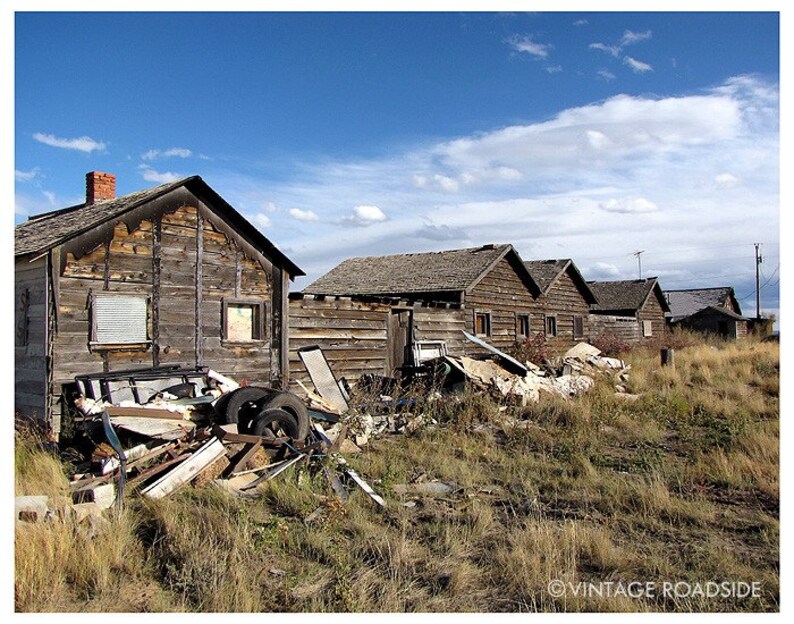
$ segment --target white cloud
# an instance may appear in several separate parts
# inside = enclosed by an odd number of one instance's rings
[[[98,141],[86,136],[70,139],[57,137],[51,134],[37,133],[33,134],[34,140],[49,146],[80,151],[88,153],[95,151],[105,151],[106,145],[104,142]]]
[[[138,168],[144,180],[161,184],[173,182],[183,177],[180,174],[172,172],[159,172],[150,167],[149,165],[141,164]]]
[[[387,217],[383,211],[378,207],[374,205],[361,205],[354,207],[352,215],[342,218],[340,224],[357,227],[366,227],[381,222],[386,221]]]
[[[41,177],[41,172],[39,167],[35,167],[28,171],[23,171],[15,169],[15,180],[21,182],[28,182],[32,181]]]
[[[152,149],[141,155],[142,160],[153,160],[159,158],[167,158],[172,157],[187,158],[192,155],[192,151],[186,148],[175,147],[164,150]]]
[[[729,173],[723,173],[716,176],[714,180],[719,188],[724,189],[733,188],[739,183],[739,179],[735,176]]]
[[[614,57],[618,57],[622,49],[618,46],[613,46],[609,45],[599,42],[596,43],[591,43],[589,46],[590,49],[594,49],[602,51],[607,53]]]
[[[617,77],[613,73],[606,69],[602,68],[597,71],[597,75],[603,79],[608,82],[615,79]]]
[[[653,67],[649,64],[640,61],[628,56],[624,57],[624,63],[630,66],[635,73],[642,73],[652,71]]]
[[[549,66],[545,67],[545,71],[550,74],[552,74],[559,73],[563,71],[563,67],[560,65],[555,65],[553,66]]]
[[[249,217],[249,220],[260,230],[269,228],[272,224],[271,220],[265,213],[259,212]]]
[[[53,207],[57,205],[56,199],[56,195],[54,192],[43,190],[42,193],[47,199],[49,203]]]
[[[648,30],[644,32],[634,32],[630,30],[626,30],[623,35],[621,39],[621,46],[630,45],[642,41],[650,39],[652,36],[652,31]]]
[[[276,197],[280,205],[296,206],[320,214],[329,231],[327,236],[309,235],[290,219],[274,222],[267,235],[281,248],[291,248],[290,257],[310,275],[296,284],[298,289],[346,257],[433,250],[495,242],[513,242],[524,258],[572,257],[588,279],[635,278],[638,264],[630,252],[643,248],[643,272],[664,272],[663,288],[705,287],[715,274],[743,291],[752,289],[753,263],[733,259],[748,241],[775,242],[779,235],[779,113],[777,85],[741,75],[716,87],[688,94],[664,97],[618,95],[600,102],[563,110],[543,121],[505,126],[404,149],[395,148],[388,157],[366,160],[291,163],[294,176],[286,183],[243,176],[236,170],[225,178],[214,174],[214,187],[235,206],[248,205],[255,214],[268,199]],[[363,220],[349,208],[364,202],[388,214],[388,221]],[[740,181],[729,193],[719,188],[718,175],[729,174]],[[444,192],[441,182],[458,184],[456,193]],[[709,248],[688,254],[681,249]],[[725,248],[733,250],[727,254],[714,251]],[[343,227],[368,223],[370,227]]]
[[[626,198],[616,199],[612,198],[604,202],[599,203],[599,208],[607,212],[611,212],[623,214],[631,214],[653,212],[659,210],[658,206],[652,202],[642,197],[636,197],[632,198]]]
[[[319,221],[319,217],[314,211],[310,210],[302,210],[298,208],[294,208],[289,210],[290,216],[299,221],[308,222],[314,222]]]
[[[546,59],[552,46],[549,44],[543,44],[533,41],[531,36],[526,35],[522,37],[516,36],[511,37],[507,41],[516,51],[526,53],[540,59]]]
[[[589,24],[588,20],[584,19],[580,19],[573,22],[573,26],[580,27]]]

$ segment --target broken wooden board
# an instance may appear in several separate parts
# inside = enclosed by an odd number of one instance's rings
[[[174,469],[144,489],[142,493],[150,498],[161,498],[166,496],[183,485],[191,481],[203,471],[226,454],[226,450],[220,440],[213,437],[196,452]]]
[[[519,362],[519,361],[489,344],[465,331],[461,330],[464,335],[467,339],[497,356],[500,361],[505,368],[521,375],[526,375],[528,371],[525,365]]]
[[[182,411],[173,411],[162,408],[120,405],[111,405],[106,408],[110,417],[140,417],[154,419],[183,420],[183,416]]]
[[[269,480],[280,474],[291,466],[296,464],[308,456],[304,454],[300,454],[282,463],[276,468],[269,471],[250,483],[240,488],[241,491],[246,491],[255,487],[261,483]]]
[[[195,424],[189,421],[178,419],[170,419],[141,417],[137,416],[132,417],[120,416],[115,416],[110,419],[114,426],[130,432],[139,434],[147,437],[165,440],[171,440],[182,439],[191,431],[195,428]]]

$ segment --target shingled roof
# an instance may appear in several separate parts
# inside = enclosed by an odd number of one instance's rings
[[[571,259],[549,259],[547,260],[537,260],[525,261],[524,264],[528,270],[533,279],[538,285],[543,295],[547,294],[560,275],[566,271],[570,272],[573,280],[577,284],[585,299],[588,303],[595,304],[597,301],[594,293],[579,271]]]
[[[260,232],[198,176],[191,176],[158,186],[117,197],[112,199],[77,205],[32,217],[15,227],[15,256],[39,255],[67,241],[99,226],[119,218],[126,213],[181,187],[185,187],[212,207],[253,245],[279,266],[284,267],[292,277],[306,274],[279,250]]]
[[[671,321],[676,321],[690,316],[708,307],[727,308],[728,302],[732,302],[735,310],[741,315],[741,309],[735,296],[733,288],[729,286],[722,287],[676,290],[665,290],[664,294],[671,310]]]
[[[599,302],[591,308],[596,312],[614,312],[631,311],[635,312],[641,309],[652,292],[656,289],[663,310],[669,313],[669,307],[664,298],[656,276],[644,279],[613,281],[590,281],[588,284]]]
[[[357,257],[346,260],[302,290],[305,294],[350,296],[359,295],[404,295],[440,292],[464,292],[469,290],[503,258],[510,256],[518,273],[536,295],[539,290],[514,248],[508,244],[434,252],[381,256]]]

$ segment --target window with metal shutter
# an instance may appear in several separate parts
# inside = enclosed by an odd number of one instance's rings
[[[147,298],[143,296],[115,295],[95,295],[93,308],[94,328],[94,343],[99,344],[136,344],[148,342],[147,322],[148,318],[148,305]]]

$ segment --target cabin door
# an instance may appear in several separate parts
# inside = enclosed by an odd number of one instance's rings
[[[389,316],[388,337],[388,352],[387,375],[397,374],[399,368],[412,361],[411,354],[413,339],[413,309],[392,309]]]

